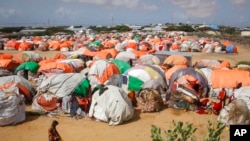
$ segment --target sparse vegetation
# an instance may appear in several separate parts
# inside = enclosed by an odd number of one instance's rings
[[[210,121],[208,121],[208,125],[207,127],[208,131],[204,137],[204,141],[220,141],[220,135],[221,135],[223,131],[226,126],[222,123],[218,123],[216,126]]]
[[[166,141],[196,141],[196,137],[194,135],[195,131],[196,133],[197,128],[193,127],[193,124],[189,123],[184,123],[180,121],[176,122],[177,121],[173,121],[173,127],[172,127],[166,131],[164,131],[164,133]],[[208,125],[207,127],[208,131],[204,136],[204,141],[220,141],[220,136],[222,133],[225,127],[226,126],[221,123],[217,123],[219,124],[215,125],[210,121],[208,121]],[[152,125],[151,128],[151,137],[152,141],[164,141],[161,128],[158,127],[154,125]]]

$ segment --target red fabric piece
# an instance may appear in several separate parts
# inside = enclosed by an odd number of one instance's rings
[[[215,115],[219,115],[219,113],[222,108],[222,101],[218,102],[213,102],[212,105],[213,103],[212,110],[213,108],[213,112]]]
[[[201,102],[201,105],[204,106],[206,106],[209,101],[209,99],[207,97],[205,100],[204,98]]]
[[[227,91],[223,90],[221,91],[220,91],[219,95],[219,99],[222,100],[224,100],[226,97],[226,92]]]

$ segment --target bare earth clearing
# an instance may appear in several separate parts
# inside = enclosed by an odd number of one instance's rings
[[[113,140],[120,141],[150,141],[151,139],[151,125],[155,125],[162,128],[162,130],[166,130],[171,128],[173,120],[186,122],[193,123],[194,127],[197,127],[198,129],[195,134],[197,141],[201,141],[203,137],[207,131],[208,120],[216,122],[217,115],[200,115],[194,112],[189,111],[185,112],[181,110],[175,110],[169,108],[157,113],[140,113],[137,109],[133,120],[118,126],[110,126],[106,123],[94,121],[89,118],[85,118],[78,120],[73,119],[67,116],[62,116],[55,118],[60,122],[57,128],[64,140],[65,141],[109,141]],[[41,141],[48,140],[48,134],[47,132],[53,119],[56,119],[45,116],[30,115],[26,117],[26,121],[17,125],[13,126],[0,127],[0,135],[2,141]],[[249,46],[238,46],[238,54],[218,54],[212,53],[208,54],[198,53],[194,53],[193,56],[192,62],[202,59],[211,59],[226,60],[230,62],[232,67],[239,61],[250,61],[250,50]],[[221,137],[221,141],[229,141],[229,131],[225,129]],[[44,57],[50,58],[54,56],[56,52],[38,52]],[[15,54],[19,52],[11,51],[3,51],[7,53]],[[31,111],[31,106],[27,106],[27,111]]]

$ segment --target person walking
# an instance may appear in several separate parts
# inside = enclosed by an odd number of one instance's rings
[[[59,124],[57,120],[53,120],[53,121],[50,128],[49,127],[48,133],[49,141],[62,141],[61,137],[56,128],[57,125]]]

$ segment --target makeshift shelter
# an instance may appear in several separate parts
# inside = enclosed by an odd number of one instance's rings
[[[224,124],[228,126],[231,125],[249,125],[250,123],[250,116],[248,107],[246,101],[242,99],[237,99],[233,101],[232,102],[225,106],[224,107],[220,112],[219,116],[217,117],[217,121]],[[248,100],[249,102],[249,99]]]
[[[16,68],[15,73],[16,73],[21,70],[27,70],[35,74],[35,72],[36,74],[39,67],[39,64],[35,62],[25,62],[21,64]]]
[[[165,79],[163,70],[159,67],[151,65],[137,65],[127,70],[122,76],[122,88],[128,93],[129,91],[133,91],[138,92],[142,89],[144,89],[148,88],[157,90],[163,96],[161,97],[165,97],[165,91],[167,88],[167,84]]]
[[[1,105],[0,112],[0,126],[14,125],[19,123],[25,121],[26,117],[25,112],[25,107],[24,98],[22,94],[21,95],[18,87],[17,84],[13,84],[15,85],[10,85],[6,87],[2,87],[4,86],[0,85],[0,104]]]
[[[32,50],[33,48],[33,44],[29,42],[21,42],[19,45],[18,49],[19,51],[23,51]]]
[[[20,63],[33,61],[34,62],[38,62],[42,60],[43,59],[38,53],[31,51],[24,51],[20,53],[18,53],[18,54],[14,56],[13,60],[15,60]]]
[[[7,42],[4,47],[4,50],[18,50],[20,44],[21,43],[16,41],[16,40],[11,40]]]
[[[89,42],[88,47],[90,50],[96,52],[94,51],[99,51],[103,49],[104,48],[103,44],[99,41],[94,41],[90,43]]]
[[[105,60],[98,60],[94,62],[93,63],[90,68],[89,70],[88,77],[89,81],[90,79],[90,84],[93,90],[98,84],[103,84],[108,85],[106,84],[114,85],[118,86],[120,82],[120,72],[117,66],[116,65]]]
[[[137,107],[143,112],[158,112],[162,110],[164,106],[164,103],[162,98],[160,94],[157,90],[151,89],[144,89],[142,90],[138,93],[138,97],[136,97],[137,103]]]
[[[113,45],[115,44],[108,40],[106,41],[104,41],[103,44],[104,48],[107,49],[114,48],[115,45]]]
[[[111,58],[115,58],[118,53],[118,51],[114,48],[110,48],[112,49],[104,49],[99,52],[103,53],[107,52],[111,54]]]
[[[129,62],[131,60],[135,60],[137,58],[136,55],[129,51],[123,51],[121,52],[120,52],[116,55],[115,59],[122,60],[126,62]],[[131,63],[130,65],[132,65]]]
[[[165,59],[163,62],[163,64],[176,65],[189,65],[188,59],[184,56],[178,55],[171,55],[166,58]]]
[[[8,76],[13,75],[13,73],[6,69],[0,68],[0,77],[4,76]]]
[[[74,69],[69,65],[65,63],[57,62],[48,62],[50,63],[43,64],[39,67],[38,72],[49,73],[70,73],[74,72]]]
[[[211,78],[211,82],[212,88],[235,88],[240,82],[242,85],[243,86],[250,86],[250,73],[249,71],[239,70],[214,70],[211,75],[210,80]]]
[[[235,100],[240,99],[241,99],[245,101],[249,110],[250,110],[250,99],[249,101],[250,97],[250,86],[244,86],[238,89],[235,89],[234,92],[234,96],[233,94],[234,99],[237,99]]]
[[[174,66],[170,68],[165,72],[165,76],[166,80],[170,80],[171,77],[173,73],[177,71],[178,70],[182,69],[187,68],[187,65],[174,65]]]
[[[27,101],[31,101],[33,96],[34,96],[36,92],[34,88],[32,86],[30,82],[24,78],[20,76],[14,75],[10,76],[7,76],[1,77],[0,85],[9,84],[18,84],[17,87],[18,85],[20,89],[23,93],[24,95],[25,93],[25,97]]]
[[[206,59],[202,59],[198,61],[197,61],[194,63],[194,67],[201,68],[207,68],[216,69],[220,68],[221,63],[219,62],[221,61],[216,60]]]
[[[127,44],[126,45],[127,50],[129,48],[136,50],[137,50],[138,46],[138,43],[134,40],[128,40]]]
[[[173,73],[169,81],[169,87],[167,91],[167,94],[171,96],[170,97],[174,98],[172,97],[181,96],[177,99],[182,99],[182,97],[183,97],[185,101],[191,104],[193,104],[199,101],[199,99],[207,96],[208,88],[208,83],[205,77],[198,71],[191,67],[186,68],[180,69]],[[181,93],[181,95],[178,94]]]
[[[60,42],[59,41],[51,40],[52,41],[48,41],[49,46],[49,50],[52,51],[59,51],[60,49]]]
[[[54,111],[58,108],[57,106],[57,102],[58,98],[53,94],[49,92],[44,92],[46,93],[41,93],[36,95],[33,99],[32,106],[32,110],[38,111],[41,112],[50,112]]]
[[[57,60],[56,62],[64,63],[67,64],[73,68],[75,72],[80,72],[84,67],[84,63],[86,63],[82,61],[84,60],[78,59],[66,59],[62,60]]]
[[[66,52],[60,52],[56,54],[53,59],[55,60],[58,59],[67,59],[67,55]]]
[[[111,58],[112,58],[112,56],[110,52],[101,51],[97,51],[97,53],[96,51],[93,57],[93,60],[97,60],[102,59],[103,60],[107,60]]]
[[[152,49],[152,45],[149,43],[145,41],[140,43],[139,44],[139,50],[144,51],[148,51]]]
[[[0,59],[0,67],[1,69],[5,69],[11,72],[15,72],[13,71],[15,70],[18,65],[19,67],[20,62],[19,64],[17,61],[10,59]]]
[[[42,81],[40,85],[37,87],[37,91],[40,92],[47,92],[47,91],[57,96],[58,97],[63,97],[67,95],[70,95],[74,90],[86,77],[83,75],[79,73],[66,73],[64,74],[59,74],[53,75]]]
[[[61,42],[60,45],[60,51],[70,51],[70,49],[71,49],[73,45],[71,41],[67,40],[65,40]]]
[[[209,98],[213,97],[215,95],[214,92],[213,87],[212,89],[211,79],[211,75],[213,71],[211,68],[199,68],[201,69],[197,69],[195,70],[199,72],[207,79],[208,85],[208,93],[209,91],[208,96]]]
[[[13,57],[13,55],[4,53],[0,53],[0,59],[12,59]]]
[[[34,79],[34,78],[36,75],[37,71],[39,67],[39,64],[35,62],[25,62],[23,63],[16,68],[15,73],[16,74],[22,76],[28,80]]]
[[[146,54],[148,55],[141,56],[141,57],[137,59],[135,63],[138,64],[155,65],[160,65],[160,63],[161,63],[159,58],[157,56],[150,54]]]
[[[109,60],[116,65],[119,70],[120,74],[122,74],[127,71],[127,70],[131,68],[131,65],[126,62],[122,60],[114,59]]]
[[[227,46],[226,47],[226,52],[229,53],[238,53],[237,48],[237,47],[231,44]]]
[[[50,44],[46,41],[42,41],[38,42],[38,44],[37,49],[41,51],[48,51],[49,45]]]
[[[104,87],[95,92],[92,97],[92,101],[89,112],[89,117],[93,117],[101,121],[106,122],[110,125],[118,125],[132,119],[134,115],[134,109],[130,100],[125,92],[120,88],[115,86],[109,85],[108,85]]]

